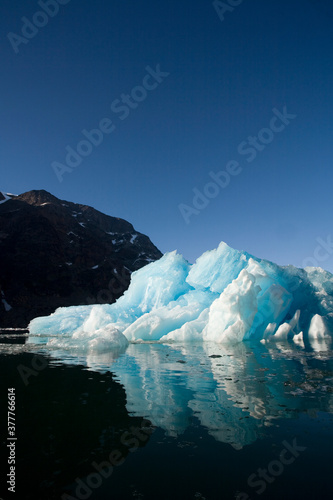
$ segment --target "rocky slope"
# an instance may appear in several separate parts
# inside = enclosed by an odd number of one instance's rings
[[[138,269],[162,256],[161,252],[155,247],[148,237],[134,230],[133,226],[125,220],[105,215],[91,207],[61,200],[43,190],[35,190],[16,196],[0,192],[0,327],[26,327],[30,320],[35,317],[52,313],[57,307],[95,303],[112,303],[128,288],[131,272]]]

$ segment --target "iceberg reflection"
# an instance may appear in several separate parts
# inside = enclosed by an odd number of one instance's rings
[[[206,428],[209,434],[217,440],[239,449],[256,441],[264,432],[264,427],[271,426],[276,419],[295,418],[303,411],[314,417],[317,411],[332,411],[333,403],[331,390],[333,377],[332,356],[332,346],[325,340],[304,348],[291,342],[261,344],[246,342],[231,346],[209,342],[194,344],[133,343],[119,351],[78,353],[68,350],[48,349],[48,353],[55,359],[53,363],[64,363],[85,365],[89,370],[104,372],[111,371],[126,390],[127,411],[133,416],[143,417],[151,421],[153,425],[162,428],[168,436],[179,437],[189,426]]]
[[[326,352],[321,364],[318,360],[318,351],[313,352],[295,347],[291,344],[285,344],[285,353],[281,349],[281,345],[264,346],[241,344],[231,347],[208,343],[197,345],[183,346],[152,344],[131,344],[124,355],[114,362],[111,369],[125,388],[127,396],[127,409],[131,414],[147,418],[155,425],[164,429],[168,435],[174,436],[181,435],[189,425],[193,425],[193,416],[218,441],[231,444],[234,448],[239,449],[255,441],[261,433],[261,427],[271,425],[273,419],[294,417],[300,412],[308,411],[312,414],[319,410],[327,410],[332,407],[332,396],[329,388],[332,380],[332,367]]]

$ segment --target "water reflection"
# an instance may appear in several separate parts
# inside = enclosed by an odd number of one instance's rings
[[[160,345],[130,345],[125,355],[114,363],[112,370],[125,388],[127,396],[127,410],[133,414],[144,416],[163,429],[170,435],[179,435],[185,430],[195,416],[217,441],[228,443],[237,449],[254,442],[261,433],[262,427],[271,425],[273,418],[290,417],[301,411],[328,410],[332,408],[331,382],[333,373],[331,363],[326,355],[321,361],[317,359],[319,351],[313,352],[295,347],[266,346],[241,344],[231,347],[221,346],[211,343],[178,347]]]
[[[60,499],[65,491],[69,491],[72,495],[65,498],[83,498],[75,496],[76,478],[83,479],[96,470],[93,466],[94,461],[98,464],[108,459],[112,451],[119,450],[125,459],[132,454],[123,436],[132,436],[133,429],[142,429],[144,420],[128,414],[126,407],[126,396],[124,388],[114,380],[112,373],[101,373],[88,371],[82,366],[65,366],[57,361],[48,363],[49,357],[40,356],[45,362],[38,365],[42,368],[37,372],[35,362],[36,356],[29,349],[18,344],[10,346],[3,344],[0,348],[0,393],[6,395],[9,387],[15,387],[16,403],[15,419],[17,432],[17,482],[16,497],[24,500],[53,499]],[[8,450],[5,443],[5,432],[0,452],[0,470],[6,475],[8,470]],[[8,498],[7,486],[4,480],[0,487],[0,498]],[[1,404],[1,421],[5,422],[7,405]],[[140,450],[148,444],[151,435],[148,439],[137,442]],[[110,494],[105,498],[120,498],[116,493]],[[25,372],[18,369],[25,366]],[[25,384],[21,374],[25,374]]]
[[[306,455],[289,469],[268,488],[263,498],[293,500],[306,497],[310,482],[317,496],[324,497],[329,487],[330,442],[332,417],[324,412],[333,413],[332,386],[333,374],[331,345],[320,341],[304,347],[293,343],[255,344],[245,343],[230,347],[209,343],[180,345],[146,344],[132,344],[124,351],[100,353],[58,349],[34,344],[16,345],[0,344],[1,371],[0,382],[1,390],[4,395],[9,385],[16,387],[18,404],[17,427],[20,431],[20,451],[21,475],[19,498],[36,498],[36,491],[42,491],[42,498],[60,498],[65,491],[75,498],[76,478],[86,478],[94,469],[92,464],[107,460],[112,450],[120,449],[127,461],[92,495],[91,499],[140,498],[132,492],[139,491],[149,500],[157,497],[196,500],[200,491],[207,500],[218,498],[235,498],[236,491],[250,491],[247,478],[260,467],[265,467],[274,459],[284,440],[292,443],[295,437],[300,445],[309,448]],[[120,437],[140,426],[144,417],[157,427],[137,453],[132,454]],[[35,370],[28,373],[27,386],[23,381],[19,366]],[[5,469],[7,463],[6,450],[3,446],[0,462]],[[37,354],[43,354],[44,363],[35,364]],[[317,491],[318,484],[325,484],[323,492]],[[288,487],[297,483],[297,493]],[[165,494],[159,495],[162,483]]]
[[[160,427],[170,436],[179,436],[191,425],[201,425],[219,442],[228,443],[237,449],[254,442],[275,419],[295,417],[299,412],[308,412],[313,416],[318,410],[331,411],[333,406],[331,388],[333,379],[331,346],[324,341],[318,341],[305,347],[288,342],[279,344],[258,344],[242,343],[235,346],[218,345],[213,343],[179,345],[147,344],[131,344],[125,352],[85,353],[54,350],[51,355],[64,363],[87,365],[90,370],[102,372],[111,371],[125,388],[128,412],[132,415],[147,418],[156,426]]]

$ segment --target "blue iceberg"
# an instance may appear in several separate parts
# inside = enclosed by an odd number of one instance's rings
[[[115,304],[107,305],[76,306],[58,309],[49,316],[34,319],[29,326],[30,336],[29,343],[48,343],[57,347],[79,346],[91,349],[126,348],[128,342],[151,342],[174,343],[211,341],[224,344],[237,343],[248,340],[267,342],[292,340],[298,344],[331,340],[333,328],[333,275],[320,268],[299,269],[293,266],[281,266],[234,249],[222,241],[217,249],[206,252],[192,265],[175,251],[166,254],[159,260],[148,265],[132,274],[129,288]]]

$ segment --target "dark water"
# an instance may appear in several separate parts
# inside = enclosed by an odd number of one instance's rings
[[[0,338],[1,456],[1,498],[44,499],[157,500],[178,500],[271,499],[301,500],[331,497],[332,489],[333,357],[330,345],[317,343],[306,349],[286,343],[270,347],[246,344],[226,348],[213,344],[178,346],[155,344],[133,344],[122,354],[90,354],[44,350],[32,345],[25,345]],[[7,457],[7,387],[14,387],[16,391],[16,494],[6,491]]]

